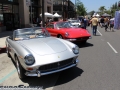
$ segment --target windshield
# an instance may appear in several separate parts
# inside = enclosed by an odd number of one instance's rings
[[[21,29],[15,30],[14,35],[15,33],[15,38],[13,39],[18,40],[30,39],[37,38],[45,38],[50,36],[47,30],[43,28],[27,28],[25,29]]]
[[[80,21],[76,20],[72,20],[68,22],[72,23],[78,23]]]
[[[56,25],[57,28],[69,28],[73,27],[71,23],[69,22],[58,22]]]

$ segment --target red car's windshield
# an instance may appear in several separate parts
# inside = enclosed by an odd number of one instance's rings
[[[69,22],[58,22],[57,24],[56,22],[56,27],[59,28],[69,28],[73,27],[71,23]]]

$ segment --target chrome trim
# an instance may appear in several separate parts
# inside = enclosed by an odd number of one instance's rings
[[[41,73],[38,69],[37,71],[33,73],[34,72],[26,72],[25,75],[28,76],[35,76],[40,77],[41,76],[50,74],[62,71],[73,67],[77,65],[79,61],[80,60],[76,59],[76,64],[73,64],[67,67],[57,70],[49,72]]]

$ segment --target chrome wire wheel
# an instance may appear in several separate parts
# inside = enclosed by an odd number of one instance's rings
[[[19,66],[20,68],[19,63],[17,57],[16,58],[16,66],[18,74],[19,76],[20,74],[20,69]]]
[[[22,66],[21,65],[17,56],[15,58],[17,73],[18,71],[18,75],[20,79],[25,79],[26,77],[25,72],[26,72]]]
[[[10,58],[11,57],[7,47],[6,48],[6,52],[8,57]]]

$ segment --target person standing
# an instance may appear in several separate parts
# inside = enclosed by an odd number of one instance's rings
[[[39,25],[41,28],[40,22],[41,24],[41,17],[39,15],[36,21],[38,27]]]
[[[86,29],[88,21],[86,16],[84,16],[84,29]]]
[[[96,37],[98,23],[98,19],[95,15],[91,20],[92,27],[93,31],[93,35],[95,35]]]

